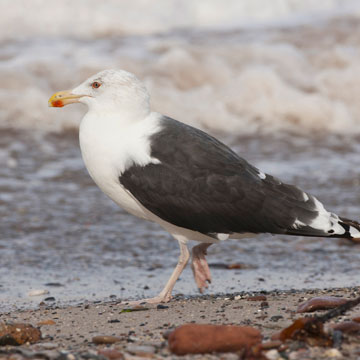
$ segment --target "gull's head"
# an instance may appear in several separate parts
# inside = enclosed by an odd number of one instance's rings
[[[87,105],[90,110],[95,110],[105,112],[119,112],[123,111],[137,113],[144,115],[150,112],[150,107],[149,103],[150,99],[148,92],[144,85],[135,75],[123,70],[104,70],[92,76],[78,86],[71,90],[60,91],[52,95],[48,102],[50,107],[62,107],[69,104],[76,103],[82,103]]]

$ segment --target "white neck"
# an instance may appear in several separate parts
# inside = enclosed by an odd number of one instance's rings
[[[90,175],[94,178],[93,173],[94,167],[101,166],[108,166],[115,170],[117,177],[130,166],[133,164],[145,165],[153,160],[150,154],[150,136],[160,129],[159,118],[159,114],[155,113],[151,113],[146,117],[142,119],[131,117],[127,113],[123,112],[100,114],[95,111],[89,111],[82,120],[80,127],[80,146],[85,164],[89,171]]]
[[[131,122],[125,117],[121,117],[121,114],[109,114],[98,116],[95,111],[90,111],[81,122],[79,135],[80,139],[80,144],[83,160],[90,175],[102,191],[127,211],[137,216],[145,217],[142,207],[122,188],[119,178],[124,171],[133,165],[145,166],[150,163],[158,163],[158,160],[151,157],[151,135],[160,130],[160,115],[152,112],[146,119]]]
[[[136,112],[123,109],[113,111],[110,109],[105,110],[100,107],[93,107],[89,109],[89,110],[81,121],[80,130],[83,125],[87,123],[91,123],[93,127],[99,127],[99,130],[103,129],[105,131],[109,131],[112,127],[115,131],[124,132],[127,128],[131,127],[140,122],[142,122],[149,117],[151,111],[140,111]]]

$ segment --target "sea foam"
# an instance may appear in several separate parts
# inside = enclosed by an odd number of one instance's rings
[[[290,132],[301,134],[315,132],[342,134],[358,134],[360,130],[360,107],[358,99],[360,79],[359,2],[330,0],[321,2],[290,0],[266,1],[218,1],[162,1],[153,2],[136,0],[126,4],[113,0],[99,3],[91,0],[63,1],[54,9],[49,2],[41,1],[12,0],[12,5],[0,12],[0,39],[2,43],[0,54],[0,127],[35,129],[47,131],[60,131],[67,128],[76,128],[85,109],[79,105],[58,109],[48,109],[47,100],[53,92],[74,87],[94,73],[106,68],[122,68],[134,73],[145,82],[152,95],[152,103],[154,110],[211,131],[233,134],[277,133]],[[19,19],[20,13],[25,11],[27,15]]]

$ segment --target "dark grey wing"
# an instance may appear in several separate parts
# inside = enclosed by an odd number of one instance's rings
[[[302,191],[293,186],[282,183],[268,174],[263,180],[260,172],[226,146],[208,134],[165,116],[162,120],[162,129],[151,137],[151,156],[159,160],[160,164],[149,164],[145,166],[132,165],[119,178],[121,184],[135,196],[142,205],[164,220],[178,226],[206,234],[223,233],[242,233],[246,232],[257,233],[263,232],[276,233],[298,233],[296,221],[307,224],[318,215],[312,196],[305,196]],[[323,232],[303,226],[302,235],[324,236]]]

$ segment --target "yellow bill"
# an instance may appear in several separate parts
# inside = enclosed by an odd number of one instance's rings
[[[66,91],[61,91],[57,92],[51,96],[48,102],[49,107],[62,107],[69,104],[79,102],[79,99],[84,95],[76,95],[71,93],[71,90],[64,90]]]

